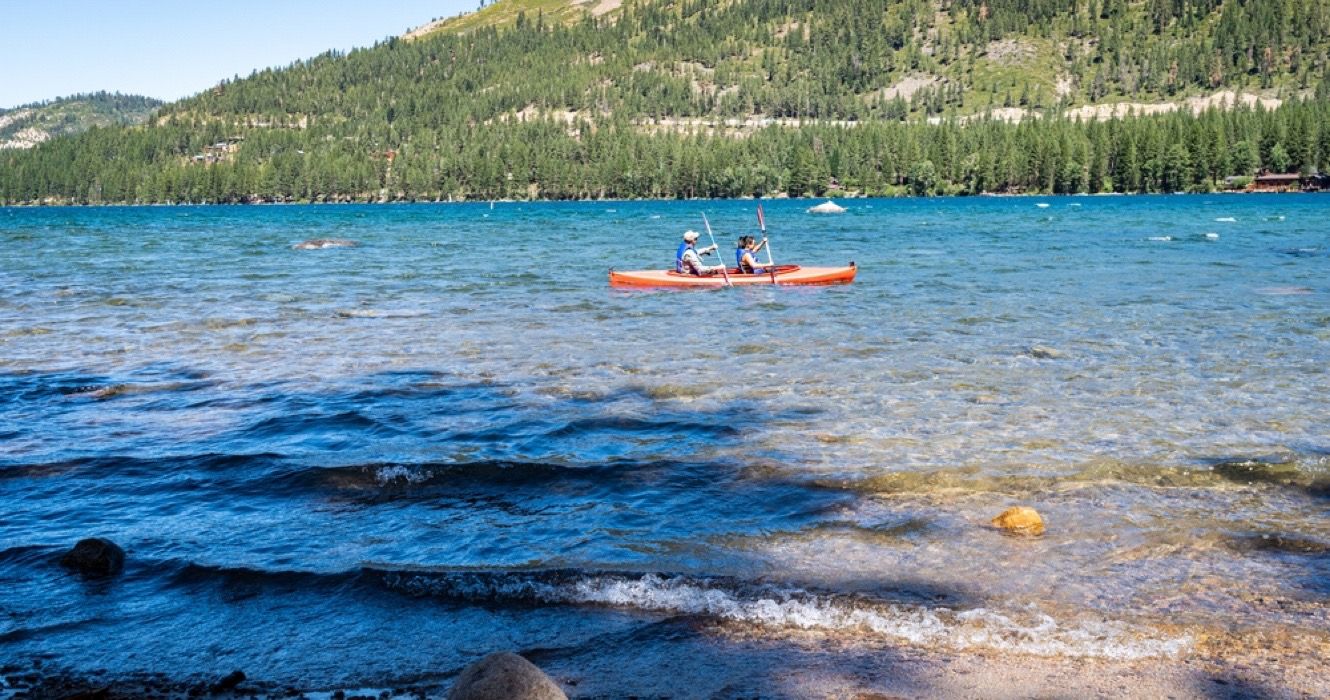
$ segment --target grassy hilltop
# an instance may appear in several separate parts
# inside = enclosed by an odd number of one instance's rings
[[[863,193],[1017,191],[1144,191],[1212,188],[1224,176],[1262,168],[1316,170],[1330,157],[1325,64],[1330,53],[1330,9],[1311,0],[742,0],[727,1],[499,0],[475,13],[431,23],[400,37],[348,53],[333,52],[235,80],[165,107],[144,127],[112,127],[50,142],[28,153],[0,155],[0,201],[112,201],[378,200],[513,197],[665,197],[819,193],[835,185]]]

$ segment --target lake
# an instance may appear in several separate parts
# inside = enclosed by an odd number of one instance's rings
[[[601,692],[653,694],[670,687],[681,663],[703,663],[698,696],[739,688],[780,695],[764,673],[819,658],[807,635],[853,650],[886,646],[1014,658],[1188,659],[1216,638],[1301,638],[1330,630],[1330,268],[1329,199],[1314,195],[1184,196],[845,200],[845,215],[807,215],[811,201],[764,202],[776,261],[860,267],[852,286],[688,291],[610,290],[606,270],[668,267],[681,234],[709,217],[727,262],[738,234],[756,233],[755,201],[0,209],[0,661],[85,673],[219,676],[233,670],[302,689],[443,681],[490,650],[519,650],[560,679],[603,671]],[[104,582],[79,579],[54,564],[61,551],[87,536],[109,537],[129,553],[124,575]],[[1042,538],[1005,536],[987,521],[1016,504],[1037,508],[1048,526]],[[356,247],[298,251],[293,245],[310,238],[354,239]]]

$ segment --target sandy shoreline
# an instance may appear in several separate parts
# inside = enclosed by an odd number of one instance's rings
[[[601,667],[571,669],[555,661],[541,664],[571,697],[719,697],[888,699],[897,698],[1306,698],[1330,696],[1330,682],[1324,673],[1325,644],[1297,649],[1259,648],[1251,643],[1224,659],[1208,654],[1127,662],[1077,658],[1048,658],[998,653],[952,653],[897,646],[870,646],[815,634],[774,641],[758,633],[738,637],[723,632],[725,639],[711,638],[714,652],[689,658],[644,658],[655,673],[644,674],[611,658]],[[459,668],[437,676],[308,689],[294,684],[250,678],[232,685],[222,679],[195,674],[144,674],[119,678],[98,674],[69,674],[47,667],[11,664],[0,669],[0,698],[82,697],[87,698],[309,698],[313,700],[363,698],[445,698]],[[540,662],[541,650],[526,653]]]

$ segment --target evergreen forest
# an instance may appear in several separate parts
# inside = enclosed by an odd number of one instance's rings
[[[0,151],[0,203],[96,203],[729,197],[824,194],[833,191],[872,195],[1206,191],[1232,185],[1260,171],[1330,172],[1330,9],[1309,0],[632,0],[599,15],[569,1],[499,0],[483,10],[423,33],[226,80],[188,99],[162,106],[144,125],[111,125],[47,141],[28,151]],[[1088,116],[1082,107],[1117,106],[1114,118]]]

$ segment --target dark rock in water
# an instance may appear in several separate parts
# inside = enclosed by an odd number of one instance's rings
[[[1213,467],[1214,472],[1226,479],[1240,483],[1265,483],[1287,485],[1297,483],[1302,477],[1295,458],[1289,455],[1276,454],[1264,456],[1226,460],[1216,463]]]
[[[489,655],[463,670],[448,695],[448,700],[567,700],[567,696],[558,685],[536,666],[520,656],[507,652],[497,652]]]
[[[296,244],[291,247],[296,250],[316,250],[334,248],[357,247],[359,244],[355,241],[347,239],[310,239]]]
[[[105,576],[117,574],[123,569],[125,555],[123,550],[113,542],[102,538],[88,538],[80,541],[60,559],[60,565],[90,576]]]
[[[1274,532],[1276,533],[1257,533],[1229,538],[1226,543],[1233,549],[1240,552],[1277,552],[1281,553],[1320,556],[1330,553],[1330,543],[1298,535]]]
[[[224,677],[216,683],[211,686],[210,691],[215,694],[232,690],[246,679],[246,675],[243,671],[237,670]]]
[[[1027,350],[1027,354],[1031,357],[1038,359],[1059,359],[1064,357],[1064,353],[1059,350],[1045,346],[1039,345],[1034,345]]]

